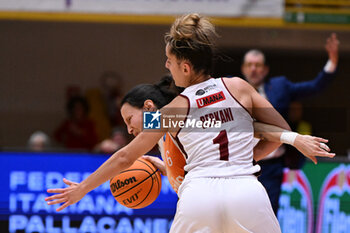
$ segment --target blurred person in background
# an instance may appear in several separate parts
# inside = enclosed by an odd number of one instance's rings
[[[291,100],[292,101],[312,95],[320,92],[326,88],[334,78],[338,62],[338,53],[339,41],[335,33],[334,33],[327,39],[325,47],[328,55],[328,60],[326,64],[314,79],[309,81],[294,83],[289,80],[284,76],[273,77],[265,82],[265,80],[269,72],[269,67],[267,66],[264,53],[257,49],[249,50],[244,56],[243,63],[241,67],[241,71],[245,78],[264,98],[268,99],[273,106],[285,119],[288,119],[288,111]],[[283,174],[284,163],[283,156],[285,152],[285,147],[282,146],[258,163],[263,171],[259,179],[266,189],[270,199],[275,214],[277,214],[279,203],[279,199]]]
[[[41,131],[36,131],[29,137],[28,144],[28,149],[31,151],[39,152],[48,150],[50,146],[50,139],[48,135]]]
[[[89,88],[85,93],[86,98],[88,102],[90,108],[89,113],[89,118],[95,122],[96,127],[96,131],[98,138],[98,142],[100,142],[104,140],[105,139],[110,137],[112,132],[110,119],[107,112],[107,104],[103,95],[100,88],[95,87],[93,88]]]
[[[115,152],[126,145],[129,141],[127,134],[125,129],[121,127],[117,127],[113,129],[113,131],[111,137],[104,140],[95,147],[95,151],[98,153],[109,154],[111,154]]]
[[[89,106],[85,98],[79,96],[75,96],[68,100],[66,108],[68,114],[68,118],[62,122],[60,126],[56,130],[54,134],[55,138],[58,142],[63,144],[66,149],[79,149],[92,150],[97,143],[97,136],[94,122],[88,118]]]
[[[107,112],[112,128],[118,126],[123,126],[124,123],[121,115],[119,106],[123,95],[122,91],[123,87],[123,81],[121,77],[118,73],[112,71],[108,71],[104,73],[103,73],[100,79],[102,89],[102,93],[104,97],[107,109]]]
[[[116,72],[110,71],[105,71],[101,76],[99,80],[100,82],[100,86],[87,89],[85,93],[86,98],[90,107],[89,116],[95,123],[98,141],[101,142],[110,137],[112,133],[112,129],[123,125],[122,118],[120,114],[120,109],[119,107],[121,98],[122,80],[120,76]],[[106,141],[107,144],[111,145],[111,144]]]
[[[303,119],[303,107],[302,103],[297,101],[293,101],[290,105],[288,114],[288,118],[290,126],[292,130],[293,131],[303,135],[311,135],[312,133],[312,125],[308,122]],[[284,165],[290,169],[294,170],[301,169],[303,166],[305,161],[305,157],[298,151],[293,147],[288,145],[285,145],[286,153],[285,151],[284,158]]]
[[[297,132],[304,135],[311,135],[312,133],[312,124],[303,119],[303,107],[302,103],[297,101],[294,101],[290,104],[288,118],[289,119],[289,123],[293,131]]]

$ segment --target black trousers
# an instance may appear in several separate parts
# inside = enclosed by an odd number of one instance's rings
[[[268,195],[274,212],[277,217],[277,213],[279,206],[279,199],[281,191],[281,186],[283,177],[283,173],[284,165],[283,156],[279,157],[279,158],[260,161],[258,163],[261,167],[261,174],[258,178],[258,180],[262,183],[266,190]]]

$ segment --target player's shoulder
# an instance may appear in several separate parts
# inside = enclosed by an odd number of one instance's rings
[[[161,109],[162,114],[172,115],[181,114],[187,114],[187,111],[189,107],[189,102],[186,96],[179,95],[175,98],[168,104]]]
[[[181,94],[179,95],[175,98],[167,105],[166,104],[165,108],[180,108],[187,107],[189,103],[188,102],[188,97],[187,97],[184,95]]]
[[[222,78],[222,82],[223,81],[225,86],[227,87],[230,92],[244,92],[248,91],[249,92],[252,88],[252,87],[248,82],[243,79],[239,77],[231,77],[229,78]]]

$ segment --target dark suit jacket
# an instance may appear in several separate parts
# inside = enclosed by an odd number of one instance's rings
[[[327,73],[322,70],[313,80],[302,82],[293,83],[284,76],[273,77],[267,81],[264,85],[265,92],[267,97],[269,101],[284,118],[287,119],[288,109],[291,101],[298,100],[298,99],[313,95],[324,90],[327,85],[333,80],[335,76],[335,72],[331,73]]]

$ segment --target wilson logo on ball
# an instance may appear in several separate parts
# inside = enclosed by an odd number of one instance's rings
[[[114,192],[117,190],[118,190],[126,185],[132,184],[132,183],[136,182],[136,178],[135,177],[131,177],[131,178],[126,179],[123,181],[119,180],[119,179],[114,183],[111,184],[110,187],[113,193]]]
[[[127,169],[122,171],[122,172],[114,177],[110,181],[110,189],[116,201],[120,204],[129,208],[136,209],[144,208],[154,202],[158,196],[160,192],[161,188],[161,179],[160,172],[155,168],[153,164],[143,158],[139,158]]]

